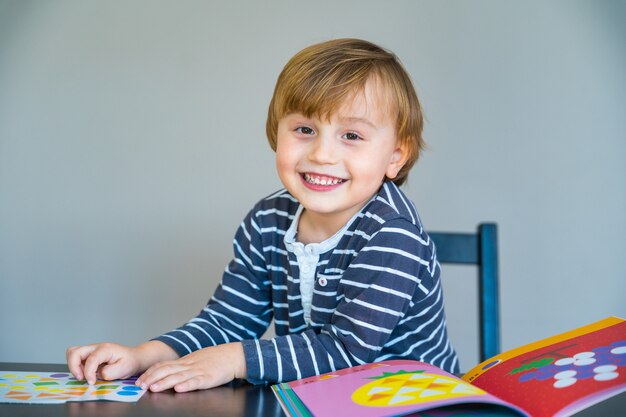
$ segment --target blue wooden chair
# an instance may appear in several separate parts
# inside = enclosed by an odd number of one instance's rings
[[[480,358],[481,362],[499,353],[500,347],[499,302],[498,283],[498,262],[497,225],[493,223],[480,223],[476,233],[434,232],[428,232],[436,247],[438,262],[445,263],[477,265],[478,269],[479,298],[478,302],[479,308]]]

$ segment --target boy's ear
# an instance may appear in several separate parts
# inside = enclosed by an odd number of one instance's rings
[[[408,158],[408,150],[406,145],[401,143],[396,148],[393,152],[388,166],[386,172],[386,177],[389,179],[394,179],[402,168],[406,162]]]

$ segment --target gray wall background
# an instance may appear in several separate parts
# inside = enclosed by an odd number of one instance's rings
[[[280,187],[264,134],[265,113],[279,70],[294,53],[309,44],[337,37],[362,37],[396,51],[412,75],[427,116],[425,135],[430,147],[412,173],[405,191],[414,199],[429,230],[471,230],[482,220],[499,222],[503,348],[510,348],[612,315],[626,317],[626,31],[626,3],[619,1],[317,1],[228,2],[190,1],[0,1],[0,361],[63,362],[66,346],[104,341],[135,344],[181,324],[204,307],[231,255],[231,242],[236,227],[254,202]],[[444,279],[452,338],[461,356],[464,371],[476,363],[475,294],[472,267],[447,267]]]

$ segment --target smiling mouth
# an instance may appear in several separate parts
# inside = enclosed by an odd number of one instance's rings
[[[302,174],[304,181],[312,185],[321,186],[332,186],[337,185],[342,183],[347,180],[339,178],[321,175],[317,175],[306,173]]]

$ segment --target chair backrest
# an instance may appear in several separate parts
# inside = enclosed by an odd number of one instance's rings
[[[480,223],[476,233],[432,232],[427,232],[436,245],[437,260],[441,263],[468,264],[478,266],[479,308],[480,358],[481,362],[499,353],[500,349],[500,333],[498,279],[498,260],[497,227],[496,223]]]

